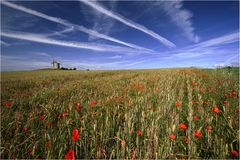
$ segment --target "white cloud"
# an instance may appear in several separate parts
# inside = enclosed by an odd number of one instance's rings
[[[18,39],[35,42],[47,44],[62,46],[76,48],[86,49],[103,52],[115,52],[123,54],[134,54],[145,53],[138,50],[130,48],[117,46],[107,45],[92,43],[77,42],[71,41],[65,41],[52,39],[41,35],[35,34],[24,33],[14,32],[2,32],[1,35],[2,36],[10,38]]]
[[[49,57],[53,57],[47,53],[43,52],[34,52],[33,54],[37,55],[38,56]]]
[[[120,15],[116,13],[110,11],[106,9],[102,6],[96,2],[80,0],[83,3],[93,8],[101,13],[102,13],[119,21],[129,26],[145,33],[156,39],[162,43],[163,44],[169,47],[175,47],[176,45],[165,38],[159,35],[153,31],[140,24],[134,22],[128,19],[127,19]]]
[[[106,58],[108,59],[119,59],[123,57],[119,55],[114,55],[116,56],[108,57]]]
[[[158,1],[154,3],[157,4],[165,11],[165,12],[171,19],[175,24],[183,30],[185,36],[190,40],[196,43],[199,42],[199,36],[194,32],[195,28],[193,26],[191,18],[192,18],[193,14],[189,11],[185,9],[183,9],[183,1],[181,0],[177,1]]]
[[[102,34],[97,32],[97,31],[86,28],[83,26],[78,25],[74,24],[71,23],[66,20],[63,20],[63,19],[50,16],[47,15],[31,9],[5,1],[1,1],[2,4],[4,5],[29,14],[37,16],[56,23],[61,24],[67,27],[72,28],[72,27],[77,30],[81,31],[90,35],[101,38],[107,40],[117,43],[133,48],[141,50],[143,50],[147,51],[152,52],[152,50],[144,48],[144,47],[139,46],[129,43],[125,42],[109,36],[107,35]]]

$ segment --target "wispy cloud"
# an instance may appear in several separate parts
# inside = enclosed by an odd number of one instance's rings
[[[114,55],[116,56],[108,57],[106,58],[108,59],[119,59],[123,57],[119,55]]]
[[[133,48],[141,50],[143,50],[151,52],[152,50],[144,48],[144,47],[139,46],[129,43],[125,42],[109,36],[107,35],[102,34],[97,32],[97,31],[86,28],[84,26],[73,24],[69,22],[68,21],[63,19],[50,16],[39,12],[25,7],[23,6],[17,5],[13,3],[5,1],[1,1],[2,4],[4,5],[29,14],[37,16],[56,23],[61,24],[65,26],[70,28],[74,27],[74,29],[75,29],[93,36],[101,38],[107,40],[117,43]]]
[[[72,32],[74,31],[74,27],[69,27],[71,28],[67,28],[61,31],[56,31],[52,33],[48,34],[45,35],[49,37],[54,36],[63,36],[63,33],[67,33]]]
[[[115,20],[108,16],[98,12],[98,11],[90,9],[90,10],[85,8],[87,7],[84,5],[80,5],[81,10],[83,10],[82,12],[83,16],[84,14],[85,20],[89,21],[89,23],[92,23],[93,21],[92,29],[100,33],[107,35],[109,35],[114,31],[115,27]],[[116,9],[118,1],[108,1],[109,9],[109,10],[114,11]],[[95,40],[100,38],[93,36],[92,36],[90,34],[89,39],[90,40]]]
[[[106,9],[102,6],[96,2],[80,0],[83,3],[95,9],[100,12],[121,22],[124,23],[124,24],[136,29],[145,33],[156,39],[166,46],[171,47],[175,47],[176,45],[165,38],[161,36],[153,31],[140,24],[134,22],[118,14],[113,12]]]
[[[181,30],[183,30],[185,36],[190,40],[196,43],[199,42],[199,36],[195,33],[192,21],[191,19],[193,15],[191,12],[185,9],[183,9],[183,1],[181,0],[177,1],[157,1],[156,4],[160,4],[159,5],[177,26],[181,28]]]
[[[26,57],[15,56],[1,55],[2,64],[1,65],[1,69],[5,70],[3,71],[21,70],[38,69],[43,68],[47,68],[51,67],[51,65],[50,61],[48,62],[39,60],[39,59],[28,58]]]
[[[52,39],[41,35],[35,34],[24,33],[14,32],[2,32],[1,35],[2,36],[10,38],[18,39],[35,42],[47,44],[62,46],[76,48],[86,49],[103,52],[115,52],[125,54],[136,54],[141,53],[141,52],[135,49],[124,47],[117,46],[107,45],[92,43],[88,43],[69,41],[65,41]],[[142,53],[144,53],[143,51]]]
[[[43,52],[35,52],[33,54],[38,56],[49,57],[53,57],[47,53]]]
[[[5,42],[1,40],[0,39],[0,44],[8,47],[9,45],[10,47],[10,44]]]
[[[219,45],[224,44],[231,43],[239,41],[239,32],[233,32],[235,33],[228,34],[215,38],[202,42],[194,46],[201,47],[206,47]]]

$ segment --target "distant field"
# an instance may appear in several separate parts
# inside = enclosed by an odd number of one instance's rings
[[[183,159],[190,158],[207,158],[216,159],[239,158],[239,86],[239,70],[230,71],[225,69],[215,70],[185,69],[154,69],[156,70],[108,71],[72,71],[48,70],[13,72],[5,72],[1,74],[1,158],[20,159],[69,159],[73,158],[80,159],[159,159],[179,158]]]

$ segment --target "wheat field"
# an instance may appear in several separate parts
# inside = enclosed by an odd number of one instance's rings
[[[181,69],[130,70],[114,71],[72,71],[50,70],[11,72],[1,72],[1,159],[131,159],[214,159],[230,159],[239,158],[239,78],[235,73],[224,70],[204,70],[191,68]]]

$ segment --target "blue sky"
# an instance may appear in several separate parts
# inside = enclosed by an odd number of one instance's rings
[[[153,68],[188,67],[194,66],[199,67],[212,67],[222,65],[229,65],[239,61],[239,1],[140,1],[86,1],[80,0],[67,2],[61,1],[44,1],[40,2],[28,1],[1,1],[1,70],[28,70],[51,67],[51,61],[54,59],[59,61],[63,67],[75,67],[79,69],[130,69]]]

